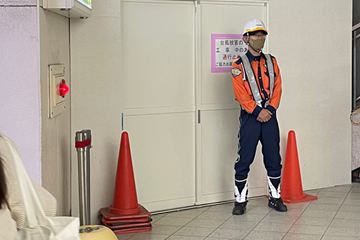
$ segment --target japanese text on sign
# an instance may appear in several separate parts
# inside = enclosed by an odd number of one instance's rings
[[[242,35],[238,34],[212,34],[212,61],[211,72],[231,72],[232,63],[242,55],[247,52],[247,46],[242,39]]]

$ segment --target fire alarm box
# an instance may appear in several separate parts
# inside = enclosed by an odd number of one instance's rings
[[[49,91],[48,95],[49,99],[48,101],[49,105],[49,118],[52,118],[61,113],[66,109],[67,105],[67,100],[66,102],[67,95],[69,91],[68,82],[65,77],[65,65],[63,64],[57,64],[53,65],[49,65]]]
[[[91,16],[92,11],[92,7],[91,0],[40,0],[40,6],[43,8],[54,12],[69,18],[80,18],[85,19]]]

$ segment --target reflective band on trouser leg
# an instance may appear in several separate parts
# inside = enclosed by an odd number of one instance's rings
[[[241,56],[241,57],[246,74],[248,78],[249,85],[251,89],[253,97],[257,105],[262,108],[262,100],[257,84],[254,74],[252,70],[251,65],[247,56],[245,55]]]
[[[275,76],[274,72],[274,68],[271,58],[272,57],[268,54],[264,54],[266,59],[268,71],[269,72],[270,84],[269,88],[270,90],[270,94],[269,99],[271,99],[273,93],[274,83],[274,76]],[[265,106],[266,108],[269,102],[266,102]]]
[[[247,179],[243,180],[240,181],[236,180],[235,179],[235,183],[234,190],[236,202],[242,203],[240,202],[245,202],[247,201],[248,189]]]
[[[274,198],[280,198],[280,191],[281,193],[280,186],[280,178],[282,177],[271,177],[267,176],[269,191],[271,197]]]

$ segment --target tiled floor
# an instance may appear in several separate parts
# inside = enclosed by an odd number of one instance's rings
[[[354,184],[308,191],[305,193],[318,196],[318,200],[312,202],[308,202],[293,204],[287,204],[288,208],[288,212],[284,213],[279,213],[267,207],[267,199],[264,197],[250,199],[248,204],[246,214],[239,216],[234,216],[230,213],[234,205],[229,203],[220,205],[156,215],[152,215],[153,221],[153,228],[151,232],[144,233],[128,234],[118,235],[118,239],[123,240],[129,239],[134,240],[160,240],[164,239],[175,240],[199,240],[203,239],[210,240],[226,240],[230,239],[237,240],[243,239],[248,240],[321,240],[351,240],[360,239],[360,183],[352,183]]]

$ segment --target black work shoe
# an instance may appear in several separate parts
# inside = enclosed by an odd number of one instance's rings
[[[285,205],[284,204],[281,198],[273,198],[269,197],[269,199],[268,206],[279,212],[287,212],[287,206]]]
[[[240,202],[242,203],[235,202],[234,207],[232,213],[234,215],[243,215],[245,213],[247,202]]]

